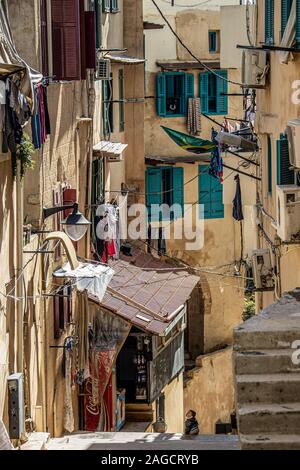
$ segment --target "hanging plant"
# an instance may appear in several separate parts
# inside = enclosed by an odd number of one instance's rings
[[[20,162],[20,176],[21,180],[24,176],[27,169],[33,169],[35,165],[35,163],[32,157],[35,152],[35,149],[29,136],[27,133],[23,133],[20,144],[17,145],[17,158]],[[14,162],[15,167],[17,163],[18,162]],[[16,173],[16,169],[14,173],[15,175]]]

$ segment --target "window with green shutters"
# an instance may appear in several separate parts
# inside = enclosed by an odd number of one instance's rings
[[[156,168],[149,167],[146,171],[146,203],[149,217],[154,221],[161,220],[165,220],[169,218],[174,219],[180,218],[183,216],[184,206],[184,179],[183,168],[177,167],[154,167]],[[162,204],[166,204],[170,209],[174,204],[178,205],[176,210],[170,214],[167,212],[162,213],[159,208]]]
[[[189,73],[179,72],[164,72],[158,74],[156,78],[157,82],[157,112],[159,116],[167,117],[176,117],[185,116],[187,112],[188,99],[194,97],[194,75]]]
[[[209,173],[209,165],[199,165],[198,169],[199,173],[198,180],[199,200],[200,208],[200,218],[209,219],[223,218],[224,216],[223,191],[223,187],[219,180],[219,179],[212,177]]]
[[[268,192],[270,196],[272,193],[272,176],[273,178],[272,171],[272,143],[271,138],[269,135],[267,138],[267,153],[268,171]]]
[[[277,140],[277,185],[286,185],[295,183],[295,174],[293,169],[290,169],[289,153],[288,138],[282,133],[279,140]]]
[[[273,44],[274,42],[274,0],[265,0],[265,43],[268,44]]]
[[[216,73],[208,72],[200,73],[199,78],[200,98],[201,112],[209,115],[213,114],[218,115],[226,115],[228,112],[228,84],[227,80],[228,78],[228,74],[227,70],[216,70]]]

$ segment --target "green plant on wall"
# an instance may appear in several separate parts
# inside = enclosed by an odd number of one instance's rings
[[[17,160],[21,161],[20,162],[20,176],[21,180],[24,177],[26,170],[34,168],[35,163],[32,157],[35,152],[35,149],[33,145],[29,135],[27,133],[23,133],[21,143],[17,145],[16,159],[13,160],[13,174],[15,178],[17,174]]]
[[[245,298],[244,308],[242,318],[243,316],[243,321],[245,321],[255,315],[255,299],[254,294],[248,294]]]

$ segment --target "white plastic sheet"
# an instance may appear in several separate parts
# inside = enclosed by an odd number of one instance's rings
[[[87,291],[91,295],[96,298],[100,301],[102,301],[108,286],[114,274],[113,269],[108,266],[100,264],[84,263],[80,263],[78,268],[74,270],[71,269],[69,263],[55,272],[55,277],[65,277],[72,278],[76,279],[76,286],[78,290],[82,292]]]

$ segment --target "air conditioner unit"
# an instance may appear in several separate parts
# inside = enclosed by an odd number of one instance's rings
[[[282,185],[280,186],[276,186],[276,197],[277,219],[277,234],[282,240],[287,242],[298,239],[300,234],[300,187],[296,185]]]
[[[252,254],[252,267],[254,279],[255,291],[267,291],[274,290],[274,286],[273,271],[271,260],[271,254],[269,249],[261,249],[257,250],[254,250]]]
[[[289,153],[290,163],[293,167],[298,168],[300,168],[300,119],[294,119],[289,121],[287,126],[286,133],[288,138],[289,148]]]
[[[251,49],[247,49],[243,51],[242,62],[242,80],[244,85],[249,88],[265,88],[266,84],[266,76],[269,69],[268,60],[268,55],[267,51]]]
[[[96,77],[97,79],[102,80],[108,80],[110,79],[111,71],[111,63],[110,59],[100,58],[97,60]]]
[[[9,435],[11,439],[21,439],[22,435],[25,431],[24,404],[24,397],[23,374],[21,373],[16,373],[9,376],[7,380],[8,382],[8,405],[9,427]]]

